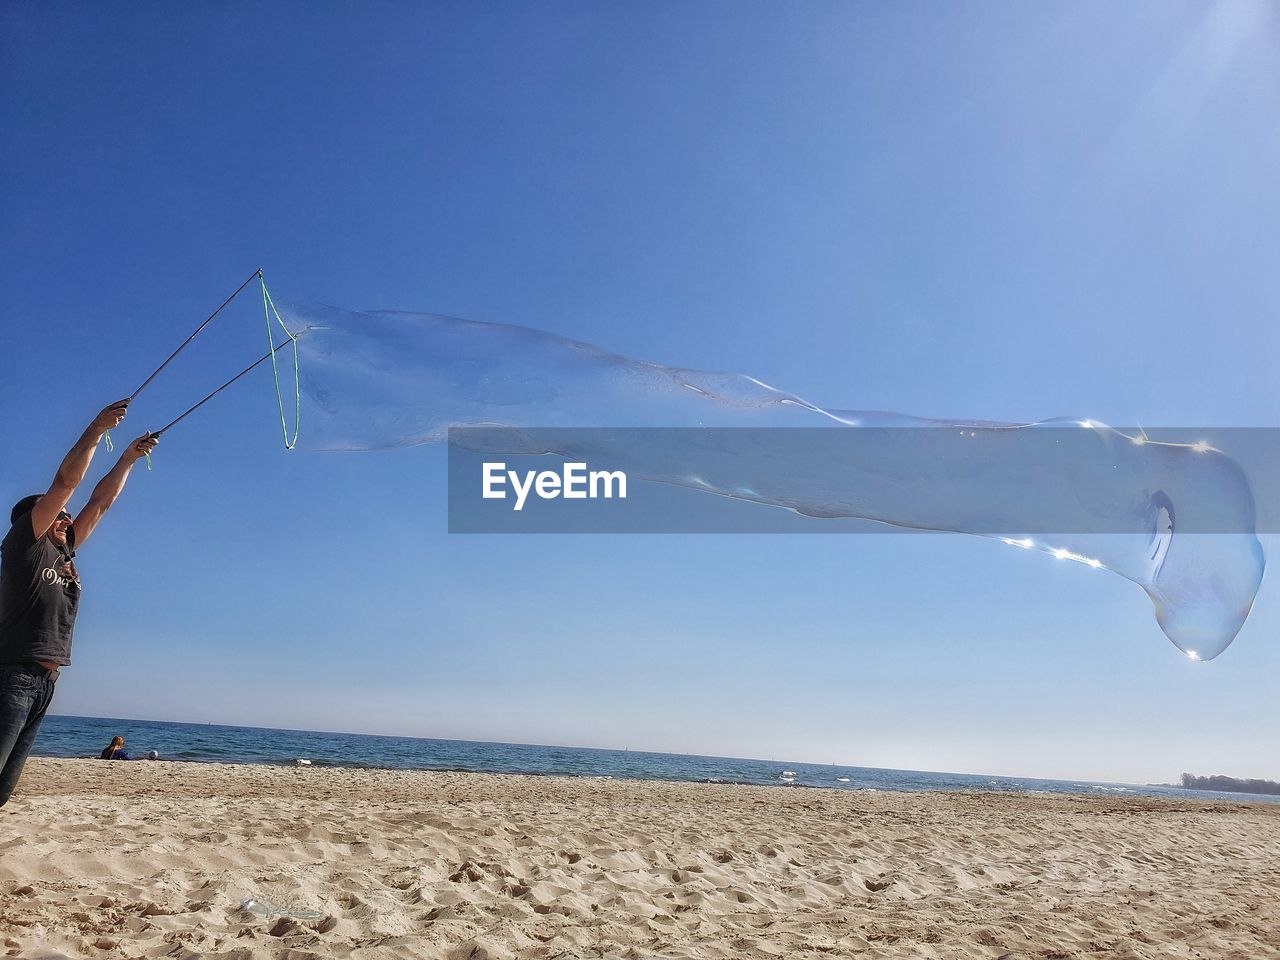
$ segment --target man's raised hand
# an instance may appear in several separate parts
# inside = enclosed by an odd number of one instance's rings
[[[124,452],[123,458],[129,462],[133,462],[151,453],[159,441],[159,437],[151,433],[147,433],[132,442]]]
[[[125,417],[129,401],[125,399],[112,404],[102,410],[93,421],[92,428],[99,433],[112,429],[119,425]]]

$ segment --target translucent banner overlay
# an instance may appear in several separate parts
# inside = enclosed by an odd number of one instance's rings
[[[1117,428],[1074,419],[1025,426],[964,425],[838,428],[538,428],[468,427],[449,430],[449,531],[459,533],[846,533],[944,531],[996,536],[1120,535],[1158,538],[1176,533],[1254,535],[1280,526],[1280,428]]]

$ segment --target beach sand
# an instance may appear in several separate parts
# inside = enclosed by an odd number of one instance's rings
[[[35,759],[0,819],[0,955],[24,957],[431,958],[720,957],[1071,958],[1280,958],[1280,806],[1210,801],[1009,794],[908,794],[427,772]],[[250,895],[321,912],[317,919],[256,919],[239,909]]]

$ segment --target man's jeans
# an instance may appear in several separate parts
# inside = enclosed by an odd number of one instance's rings
[[[0,807],[6,803],[18,782],[26,760],[34,744],[37,732],[53,697],[56,674],[47,674],[41,667],[22,664],[0,664]]]

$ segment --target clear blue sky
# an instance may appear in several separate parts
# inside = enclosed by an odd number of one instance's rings
[[[6,4],[0,10],[0,282],[4,294],[0,501],[42,488],[85,420],[137,382],[250,271],[261,264],[277,294],[353,307],[421,310],[535,326],[656,362],[748,373],[828,406],[1003,419],[1082,415],[1118,424],[1276,426],[1280,226],[1280,12],[1273,4],[1161,2],[1123,4],[408,3]],[[442,449],[339,456],[281,452],[269,376],[256,376],[170,434],[79,559],[85,589],[73,664],[60,681],[56,712],[668,750],[946,770],[1163,781],[1185,770],[1277,778],[1280,595],[1271,577],[1237,642],[1213,664],[1191,664],[1162,637],[1141,590],[1115,576],[965,537],[449,537]],[[139,399],[124,433],[157,426],[261,348],[249,313]]]

